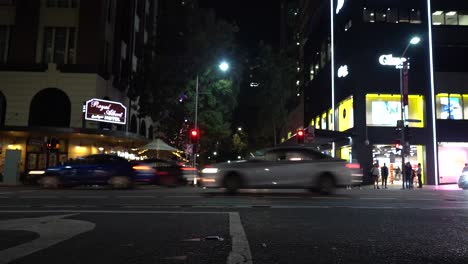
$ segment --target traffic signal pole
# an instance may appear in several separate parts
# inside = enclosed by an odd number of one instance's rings
[[[194,126],[197,131],[198,131],[198,110],[199,90],[199,76],[197,73],[196,80],[196,84],[195,103],[195,111]],[[193,159],[192,157],[193,165],[192,163],[194,169],[196,169],[196,158],[197,160],[196,145],[198,143],[194,142],[196,143],[192,143],[192,147]],[[198,178],[197,174],[194,179],[194,183],[196,186],[197,182],[197,176]]]
[[[405,139],[405,130],[404,132],[405,126],[405,119],[404,115],[405,111],[403,85],[403,69],[400,69],[400,90],[401,116],[401,120],[399,125],[400,127],[400,135],[401,153],[402,166],[401,170],[402,174],[401,176],[402,182],[402,189],[405,189],[405,170],[406,172],[405,165],[406,144]]]

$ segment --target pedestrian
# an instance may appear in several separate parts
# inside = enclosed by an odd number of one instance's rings
[[[406,179],[404,179],[406,186],[407,189],[412,189],[413,187],[412,181],[413,179],[413,175],[414,173],[410,162],[407,162],[405,166],[404,177]]]
[[[387,189],[387,181],[389,173],[388,167],[386,167],[386,163],[384,163],[383,167],[381,169],[381,173],[382,181],[381,186],[382,184],[382,189]]]
[[[374,189],[380,189],[379,186],[379,181],[378,183],[379,177],[379,171],[378,164],[374,164],[371,170],[371,174],[374,182]]]
[[[468,163],[465,163],[465,165],[462,171],[462,173],[468,172]]]
[[[400,167],[397,167],[395,170],[395,180],[400,180],[404,181],[403,180],[401,176],[401,171]]]
[[[416,171],[418,180],[418,188],[422,188],[422,172],[421,163],[418,163],[418,167]]]

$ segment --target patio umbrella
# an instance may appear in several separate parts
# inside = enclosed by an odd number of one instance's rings
[[[159,152],[162,151],[174,152],[178,151],[177,149],[171,146],[166,143],[161,139],[157,138],[151,142],[139,148],[139,149],[146,150],[155,150],[158,158],[159,158]]]

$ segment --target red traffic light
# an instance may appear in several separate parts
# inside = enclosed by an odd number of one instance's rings
[[[198,143],[200,132],[199,134],[199,130],[194,128],[195,129],[191,129],[189,134],[191,143],[194,144]]]
[[[300,144],[304,144],[304,139],[305,133],[303,129],[299,129],[299,131],[298,129],[296,133],[297,143]]]
[[[304,131],[302,130],[298,130],[297,132],[297,136],[302,137],[304,136]]]

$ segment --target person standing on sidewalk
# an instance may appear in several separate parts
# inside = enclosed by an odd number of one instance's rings
[[[465,163],[465,165],[462,171],[462,173],[468,172],[468,163]]]
[[[410,162],[407,162],[405,166],[404,178],[406,184],[406,188],[408,189],[412,189],[413,187],[412,180],[413,182],[413,177],[414,173]]]
[[[371,170],[372,177],[374,182],[374,189],[380,189],[379,186],[379,181],[378,183],[379,177],[379,171],[378,164],[374,164]]]
[[[418,188],[422,188],[422,172],[421,163],[418,163],[418,167],[416,171],[418,180]]]
[[[382,186],[382,189],[387,189],[387,181],[389,173],[388,167],[386,167],[386,163],[385,162],[382,168],[381,168],[382,184],[381,182]]]

